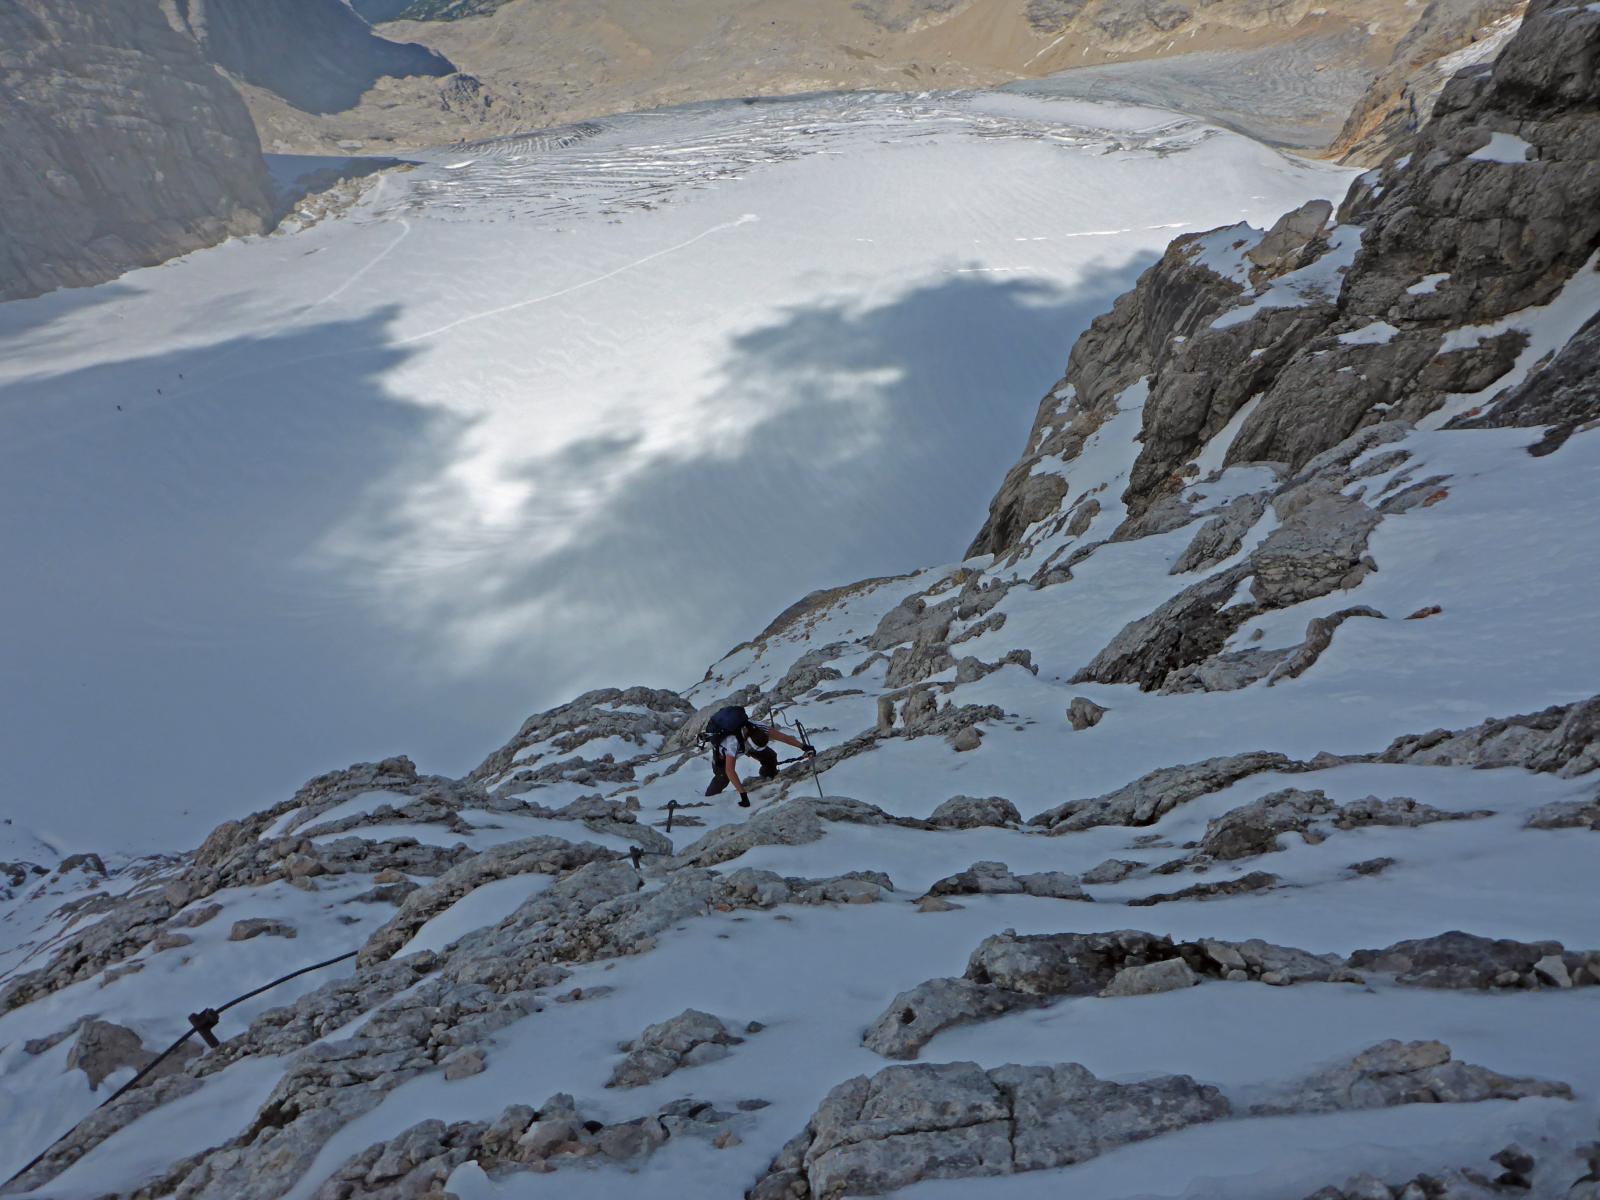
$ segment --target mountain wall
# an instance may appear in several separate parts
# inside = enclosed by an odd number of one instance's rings
[[[590,1194],[744,1195],[751,1200],[839,1200],[944,1179],[981,1198],[999,1176],[1097,1165],[1108,1188],[1377,1200],[1592,1200],[1600,1191],[1600,1065],[1590,1050],[1600,966],[1592,841],[1600,827],[1600,717],[1592,604],[1600,544],[1587,535],[1600,443],[1600,8],[1536,0],[1501,56],[1450,81],[1411,151],[1358,178],[1341,206],[1312,202],[1263,231],[1243,224],[1182,238],[1079,341],[966,561],[808,595],[685,690],[601,688],[539,715],[461,780],[422,775],[404,756],[327,773],[275,806],[220,826],[193,853],[127,864],[80,855],[50,870],[31,841],[11,836],[0,1031],[6,1194],[349,1200],[503,1195],[557,1172]],[[761,785],[753,812],[707,796],[695,732],[726,702],[808,731],[821,753]],[[95,1089],[145,1066],[217,1003],[219,1046],[187,1049],[105,1107]]]
[[[1515,32],[1526,5],[1525,0],[1433,0],[1396,47],[1392,62],[1376,77],[1360,102],[1354,107],[1328,153],[1346,163],[1374,166],[1391,154],[1400,152],[1427,120],[1447,81],[1461,69],[1493,60]]]
[[[270,188],[253,122],[234,89],[197,53],[193,42],[174,31],[154,4],[105,5],[82,0],[10,0],[0,11],[0,163],[0,299],[21,298],[60,287],[93,284],[236,235],[263,232],[273,216]]]
[[[418,41],[442,52],[474,81],[480,103],[456,107],[453,136],[479,137],[658,106],[711,99],[835,90],[915,90],[989,85],[1081,67],[1213,50],[1263,52],[1250,70],[1245,91],[1270,98],[1304,67],[1306,55],[1337,59],[1338,70],[1379,71],[1418,14],[1405,0],[1357,0],[1335,7],[1309,0],[1213,0],[1209,3],[1133,0],[822,0],[810,4],[693,0],[667,7],[635,0],[414,0],[409,4],[364,0],[355,7],[396,39]],[[285,125],[272,136],[405,140],[442,127],[438,90],[413,81],[407,87],[384,85],[381,113],[364,108],[314,127]],[[1269,51],[1292,43],[1299,48],[1279,63]],[[1224,71],[1220,85],[1238,85],[1237,72]]]
[[[381,77],[444,76],[455,70],[445,57],[420,45],[394,42],[378,36],[358,14],[339,0],[276,0],[268,5],[245,0],[166,0],[175,24],[190,35],[208,59],[242,81],[270,91],[294,107],[310,113],[338,112],[354,106]]]
[[[1536,4],[1500,58],[1454,75],[1409,155],[1362,176],[1337,211],[1319,202],[1287,216],[1267,234],[1244,227],[1182,238],[1074,347],[1067,375],[1041,406],[1030,446],[991,506],[990,518],[968,552],[1005,554],[1046,504],[1034,469],[1049,455],[1070,456],[1105,419],[1113,398],[1136,378],[1149,378],[1140,451],[1122,498],[1133,520],[1178,494],[1195,476],[1194,456],[1238,416],[1240,423],[1223,462],[1278,461],[1294,471],[1366,426],[1385,421],[1473,415],[1560,351],[1568,336],[1538,331],[1512,316],[1552,305],[1568,284],[1592,274],[1600,237],[1600,129],[1595,122],[1596,77],[1582,43],[1561,51],[1559,30],[1591,32],[1600,13],[1569,14]]]

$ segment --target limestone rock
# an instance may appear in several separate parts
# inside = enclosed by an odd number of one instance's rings
[[[1179,805],[1197,797],[1220,790],[1261,771],[1294,769],[1295,764],[1286,756],[1268,751],[1216,757],[1197,763],[1158,769],[1112,792],[1090,800],[1065,802],[1030,819],[1029,824],[1044,827],[1052,834],[1072,832],[1104,825],[1146,826],[1152,824]]]
[[[1182,989],[1199,984],[1201,980],[1181,957],[1146,964],[1126,967],[1117,973],[1102,994],[1109,997],[1146,995]]]
[[[1231,1106],[1218,1089],[1200,1084],[1187,1075],[1168,1075],[1129,1085],[1100,1080],[1081,1065],[1069,1063],[1050,1066],[1002,1066],[989,1073],[1011,1100],[1016,1131],[1013,1169],[1020,1171],[1056,1168],[1087,1160],[1113,1148],[1230,1116]]]
[[[1578,703],[1548,708],[1537,713],[1495,719],[1462,731],[1440,730],[1398,738],[1379,756],[1380,761],[1440,765],[1466,765],[1476,767],[1520,766],[1532,771],[1554,773],[1563,778],[1576,777],[1600,767],[1600,695]]]
[[[1453,420],[1448,428],[1480,428],[1534,426],[1550,426],[1543,439],[1529,447],[1529,453],[1540,457],[1559,449],[1576,430],[1600,418],[1600,395],[1591,382],[1600,371],[1600,321],[1592,320],[1560,349],[1553,361],[1495,403],[1488,412],[1477,417]]]
[[[1274,1098],[1251,1106],[1251,1115],[1346,1111],[1391,1107],[1411,1103],[1467,1103],[1494,1099],[1513,1100],[1531,1097],[1571,1098],[1571,1089],[1564,1083],[1503,1076],[1486,1068],[1453,1061],[1449,1047],[1436,1041],[1403,1043],[1391,1040],[1365,1050],[1349,1062],[1300,1080]]]
[[[736,859],[756,845],[807,845],[821,838],[825,821],[871,825],[895,825],[911,828],[928,828],[928,822],[892,816],[876,806],[846,797],[832,796],[825,800],[800,797],[762,810],[742,824],[726,825],[713,830],[681,851],[672,861],[672,866],[710,866]]]
[[[1083,731],[1098,724],[1108,710],[1092,701],[1080,696],[1073,699],[1069,705],[1067,712],[1067,719],[1074,731]]]
[[[614,860],[619,855],[591,843],[573,844],[561,838],[538,836],[501,844],[472,857],[445,872],[425,888],[408,890],[403,896],[398,913],[368,939],[359,959],[364,964],[388,958],[406,944],[425,923],[485,883],[531,873],[560,874],[590,862]]]
[[[139,1035],[125,1026],[98,1019],[82,1021],[66,1060],[67,1070],[83,1070],[92,1091],[96,1091],[106,1077],[124,1068],[143,1069],[155,1058],[155,1053],[145,1049]],[[187,1043],[180,1050],[167,1058],[141,1083],[145,1086],[163,1076],[184,1071],[186,1061],[201,1052],[197,1046]]]
[[[1134,872],[1147,865],[1138,861],[1112,858],[1104,861],[1081,876],[1081,881],[1086,884],[1107,884],[1120,882]]]
[[[443,1064],[444,1079],[452,1081],[473,1076],[486,1070],[487,1060],[485,1053],[478,1047],[460,1051],[446,1059]]]
[[[1003,862],[980,861],[966,870],[936,881],[929,889],[928,896],[1011,894],[1024,893],[1035,896],[1076,900],[1091,900],[1079,884],[1077,877],[1063,872],[1042,872],[1015,876]]]
[[[1170,569],[1169,574],[1176,575],[1213,568],[1240,550],[1245,536],[1261,518],[1267,506],[1265,497],[1254,493],[1232,500],[1216,515],[1208,519]]]
[[[699,1065],[725,1055],[728,1047],[742,1043],[743,1039],[732,1034],[721,1020],[711,1014],[688,1008],[675,1018],[647,1027],[629,1047],[627,1057],[615,1068],[607,1086],[625,1088],[638,1087],[664,1077],[681,1067]]]
[[[234,922],[227,940],[234,941],[248,940],[260,936],[295,938],[297,934],[295,927],[287,922],[270,918],[248,918]]]
[[[297,0],[265,7],[242,0],[176,0],[173,9],[176,27],[193,39],[207,58],[237,78],[270,91],[302,111],[316,113],[338,112],[354,107],[365,93],[386,76],[445,76],[454,72],[452,64],[440,54],[414,43],[397,43],[379,36],[346,5]]]
[[[1600,794],[1589,800],[1555,801],[1539,807],[1526,821],[1526,828],[1540,829],[1583,828],[1600,831]]]
[[[765,1197],[792,1195],[798,1182],[817,1200],[890,1191],[924,1179],[975,1178],[1065,1166],[1092,1158],[1116,1147],[1229,1115],[1229,1103],[1218,1091],[1183,1076],[1165,1076],[1132,1085],[1102,1081],[1078,1064],[1008,1065],[985,1072],[972,1062],[888,1067],[870,1078],[859,1076],[839,1085],[825,1097],[801,1138],[790,1144],[750,1195]]]
[[[153,5],[102,5],[72,0],[15,0],[0,10],[0,92],[7,96],[7,117],[0,132],[0,193],[6,197],[6,237],[0,245],[0,301],[35,295],[59,287],[93,284],[233,236],[265,232],[274,218],[272,192],[255,127],[238,94]]]
[[[1482,990],[1506,987],[1539,987],[1539,973],[1551,981],[1553,972],[1536,973],[1539,962],[1553,956],[1566,962],[1570,953],[1573,969],[1588,959],[1583,953],[1566,952],[1560,942],[1525,943],[1509,939],[1494,939],[1453,931],[1432,937],[1403,941],[1382,949],[1360,950],[1349,956],[1348,963],[1352,968],[1395,974],[1397,983],[1420,987]]]
[[[939,804],[929,816],[929,823],[937,827],[952,829],[968,829],[991,826],[1002,827],[1021,823],[1021,815],[1013,804],[1003,797],[996,796],[980,798],[957,795]]]
[[[1281,217],[1261,240],[1244,254],[1254,266],[1251,276],[1254,283],[1273,278],[1299,268],[1316,256],[1310,246],[1323,232],[1333,214],[1333,204],[1325,200],[1313,200]]]
[[[969,725],[948,735],[946,740],[955,752],[968,752],[979,748],[982,743],[982,732],[974,725]]]
[[[974,983],[963,978],[935,978],[896,996],[883,1013],[866,1031],[862,1044],[885,1058],[912,1060],[937,1033],[956,1024],[989,1019],[1036,1002],[1013,991]]]
[[[1173,892],[1153,894],[1129,900],[1129,906],[1149,906],[1176,901],[1197,900],[1206,900],[1271,889],[1282,883],[1279,877],[1268,872],[1256,871],[1229,880],[1198,883]]]
[[[1246,562],[1189,586],[1145,616],[1128,623],[1071,681],[1075,683],[1135,683],[1147,691],[1160,687],[1173,672],[1215,655],[1242,623],[1259,610],[1252,604],[1230,604],[1240,585],[1251,574],[1252,566]]]
[[[1250,556],[1251,594],[1258,604],[1270,608],[1285,607],[1338,590],[1365,555],[1368,537],[1381,518],[1360,501],[1336,494],[1315,495],[1290,513]],[[1279,511],[1282,517],[1285,504],[1280,500]]]

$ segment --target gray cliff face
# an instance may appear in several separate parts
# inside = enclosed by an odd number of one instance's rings
[[[272,216],[270,188],[253,123],[235,90],[164,19],[156,5],[104,5],[81,0],[10,0],[0,8],[0,190],[0,300],[23,298],[61,287],[93,284],[233,236],[264,232]]]
[[[1527,0],[1431,0],[1423,14],[1396,47],[1392,63],[1374,79],[1365,96],[1353,109],[1329,153],[1341,161],[1370,167],[1405,149],[1429,116],[1451,74],[1468,66],[1492,60],[1517,29]]]
[[[1485,391],[1516,368],[1527,337],[1517,331],[1447,340],[1447,335],[1550,302],[1600,248],[1600,71],[1600,12],[1536,0],[1498,61],[1458,73],[1439,96],[1434,118],[1416,135],[1412,153],[1358,179],[1336,215],[1321,201],[1286,216],[1266,236],[1245,226],[1182,238],[1075,346],[1066,376],[1042,403],[1029,446],[991,504],[990,516],[968,554],[1002,554],[1016,546],[1026,526],[1073,503],[1061,487],[1045,498],[1031,469],[1048,455],[1076,456],[1085,435],[1107,419],[1119,390],[1148,377],[1140,453],[1123,497],[1132,519],[1118,537],[1158,532],[1163,506],[1194,476],[1193,457],[1251,401],[1255,402],[1228,450],[1225,463],[1276,462],[1295,472],[1370,425],[1419,420],[1455,397]],[[1487,413],[1466,414],[1494,423],[1561,423],[1570,429],[1600,413],[1585,367],[1593,359],[1592,339],[1581,339],[1560,359],[1560,375],[1534,374]],[[1294,303],[1240,307],[1274,287],[1294,287]],[[1527,148],[1525,162],[1488,151],[1496,137]],[[1230,275],[1217,259],[1239,264]]]
[[[242,80],[275,93],[295,107],[315,114],[351,109],[378,79],[388,76],[443,76],[455,70],[446,57],[417,44],[393,42],[378,36],[357,13],[338,0],[275,0],[270,5],[244,0],[164,0],[173,24],[191,36],[208,59]]]

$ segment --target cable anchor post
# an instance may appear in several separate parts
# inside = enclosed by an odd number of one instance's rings
[[[205,1042],[210,1049],[220,1048],[221,1043],[214,1032],[219,1020],[219,1014],[215,1009],[206,1008],[188,1015],[191,1027]]]

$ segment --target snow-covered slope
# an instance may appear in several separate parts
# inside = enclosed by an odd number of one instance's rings
[[[401,757],[318,776],[288,800],[215,830],[195,855],[116,866],[34,936],[45,944],[0,985],[4,1171],[20,1168],[187,1027],[187,1015],[318,961],[355,953],[221,1013],[222,1042],[83,1121],[10,1187],[30,1196],[236,1198],[811,1197],[1594,1197],[1600,1066],[1591,1046],[1600,988],[1600,894],[1593,886],[1600,822],[1600,650],[1589,603],[1600,565],[1587,514],[1600,472],[1600,400],[1594,388],[1598,12],[1538,0],[1493,72],[1453,83],[1412,157],[1358,180],[1345,202],[1182,239],[1079,339],[968,559],[808,594],[682,693],[644,686],[595,690],[529,718],[512,740],[459,780],[425,775]],[[758,790],[754,814],[699,795],[709,773],[691,741],[709,711],[731,700],[812,736],[823,753]],[[1514,137],[1528,154],[1480,153]]]
[[[861,96],[650,113],[446,154],[384,180],[353,213],[295,235],[233,244],[96,288],[0,307],[0,557],[20,572],[0,594],[0,674],[29,697],[0,727],[6,812],[78,849],[193,846],[216,821],[270,803],[326,763],[407,750],[429,769],[462,773],[523,713],[617,679],[680,686],[740,634],[818,583],[903,571],[960,551],[1072,338],[1181,231],[1278,211],[1346,186],[1347,172],[1305,164],[1173,114],[987,96]],[[723,549],[706,527],[730,509],[761,527]]]

